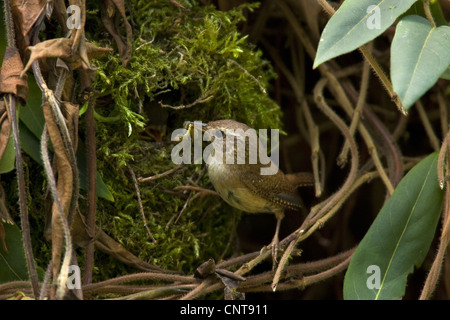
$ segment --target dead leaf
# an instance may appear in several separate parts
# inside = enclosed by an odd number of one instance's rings
[[[245,295],[245,293],[237,291],[234,289],[229,288],[231,287],[225,286],[224,291],[224,300],[246,300]]]
[[[20,74],[21,78],[27,72],[35,60],[47,58],[60,58],[71,63],[74,70],[82,66],[82,59],[78,53],[72,53],[72,49],[73,39],[69,38],[58,38],[49,40],[39,43],[34,46],[30,46],[27,48],[31,53],[30,57],[25,67]],[[112,51],[110,48],[101,48],[89,43],[85,43],[82,41],[79,48],[86,46],[86,51],[82,51],[86,53],[87,60],[97,57],[104,53]]]
[[[6,252],[4,253],[8,253],[8,251],[6,243],[6,232],[2,223],[0,221],[0,241],[2,244],[3,250]]]
[[[0,185],[0,221],[5,222],[10,224],[14,224],[14,222],[10,215],[8,210],[6,206],[6,195],[4,190],[1,184]]]
[[[57,177],[56,186],[58,195],[64,216],[68,218],[69,210],[73,195],[73,172],[70,161],[68,158],[64,143],[58,126],[54,118],[49,102],[46,101],[42,104],[45,121],[50,139],[53,145],[55,168],[55,177]],[[59,271],[63,248],[64,231],[59,216],[57,204],[53,202],[52,209],[52,248],[53,276],[56,280]]]
[[[216,274],[221,280],[225,286],[230,291],[235,291],[235,289],[239,287],[240,282],[245,281],[245,278],[232,272],[225,269],[216,269]]]
[[[201,264],[196,270],[194,274],[195,277],[200,279],[204,279],[214,274],[216,270],[215,266],[215,262],[212,258],[207,261]]]
[[[38,19],[43,12],[45,8],[47,0],[11,0],[11,10],[15,24],[16,29],[23,37],[27,37]]]
[[[131,58],[132,50],[132,29],[127,19],[123,0],[104,0],[102,3],[102,16],[101,14],[102,21],[105,27],[114,39],[116,44],[118,48],[119,54],[122,60],[123,65],[126,66]],[[126,39],[125,42],[121,35],[120,29],[118,25],[119,17],[115,12],[118,12],[122,18],[123,23],[125,27]]]
[[[25,67],[19,76],[23,77],[29,69],[34,61],[39,59],[48,58],[60,58],[64,59],[69,60],[72,54],[72,46],[73,40],[66,38],[58,38],[44,41],[39,43],[34,46],[30,46],[27,48],[31,53],[30,57]]]
[[[7,145],[9,141],[11,130],[11,124],[9,118],[7,114],[5,103],[4,101],[0,101],[0,158],[1,160],[6,149]]]
[[[66,101],[62,101],[64,102],[61,102],[63,108],[62,109],[65,118],[67,123],[67,126],[72,143],[74,151],[77,150],[78,142],[78,134],[79,106]]]
[[[99,47],[91,43],[87,42],[84,44],[86,45],[86,49],[87,57],[89,61],[109,52],[111,52],[114,50],[111,48],[107,48]],[[80,59],[76,59],[72,64],[72,69],[74,70],[80,68],[82,65],[82,60]]]
[[[0,93],[8,93],[13,94],[17,97],[22,104],[25,104],[28,96],[28,86],[27,79],[21,77],[21,72],[23,68],[23,65],[18,49],[14,47],[6,47],[5,53],[0,73]]]

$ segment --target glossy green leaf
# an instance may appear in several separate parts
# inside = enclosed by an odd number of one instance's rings
[[[314,63],[314,68],[326,61],[354,50],[377,37],[393,24],[397,18],[411,7],[417,0],[345,0],[335,14],[330,18],[322,33]]]
[[[4,223],[3,225],[5,230],[5,242],[8,251],[5,252],[2,244],[0,242],[0,283],[11,282],[9,281],[28,280],[28,275],[27,265],[23,244],[22,235],[18,227],[14,225]]]
[[[412,169],[401,181],[388,201],[386,202],[353,255],[344,279],[344,299],[376,300],[383,299],[400,299],[404,295],[408,274],[412,273],[415,267],[420,266],[428,251],[435,232],[440,215],[443,192],[439,187],[437,172],[437,162],[438,154],[434,153],[423,160]]]
[[[428,20],[420,16],[412,15],[404,18],[398,23],[391,47],[391,78],[394,90],[402,101],[403,106],[406,110],[412,106],[425,92],[433,86],[438,79],[448,68],[450,64],[450,27],[446,26],[432,27]]]

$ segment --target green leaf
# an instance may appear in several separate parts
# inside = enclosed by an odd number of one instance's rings
[[[36,137],[40,140],[43,130],[45,121],[42,109],[42,92],[37,84],[35,79],[32,75],[28,75],[29,95],[27,101],[26,106],[22,108],[20,113],[19,118]]]
[[[0,160],[0,174],[9,172],[13,170],[15,166],[15,153],[13,144],[12,135],[11,135],[5,152]],[[1,19],[0,26],[0,64],[3,59],[5,51],[7,44],[6,32],[3,18],[3,1],[0,4],[0,21]]]
[[[404,295],[408,274],[412,273],[415,266],[420,266],[428,251],[436,229],[440,214],[443,192],[439,187],[437,172],[437,153],[433,153],[418,164],[403,178],[388,201],[386,202],[353,255],[344,279],[344,299],[374,300],[383,299],[399,299]]]
[[[404,18],[398,23],[391,47],[391,78],[394,90],[402,101],[403,106],[406,110],[412,106],[427,90],[433,86],[438,79],[446,70],[450,64],[450,27],[446,26],[432,27],[428,20],[420,16],[412,15]]]
[[[35,161],[42,166],[43,164],[41,156],[40,145],[40,140],[34,136],[28,128],[24,125],[21,120],[19,123],[19,134],[21,149],[29,156]]]
[[[88,188],[88,180],[87,169],[88,165],[87,160],[86,146],[84,145],[83,141],[79,140],[77,152],[76,154],[78,165],[79,170],[80,188],[87,190]],[[114,201],[114,197],[104,182],[97,170],[96,177],[96,192],[98,196],[104,199],[112,202]]]
[[[40,152],[40,141],[45,121],[42,109],[42,94],[33,76],[29,76],[29,96],[26,107],[21,108],[20,117],[20,141],[22,149],[34,160],[41,165],[43,165]],[[77,156],[80,184],[80,188],[87,190],[87,167],[85,147],[81,140],[78,145]],[[114,198],[98,172],[96,173],[96,191],[98,196],[109,201],[114,201]]]
[[[27,263],[25,258],[25,254],[23,246],[22,234],[17,226],[5,223],[4,226],[6,236],[5,241],[8,251],[9,252],[4,252],[3,246],[0,242],[0,283],[4,283],[12,281],[27,280],[28,276]]]
[[[12,135],[10,135],[7,146],[0,160],[0,174],[5,173],[12,171],[15,167],[15,155],[14,144]]]
[[[3,2],[4,1],[0,2],[0,21],[1,19],[2,23],[0,23],[0,57],[2,57],[3,58],[7,44],[7,37],[5,25],[4,21],[4,13]]]
[[[314,68],[326,61],[354,50],[377,37],[393,24],[397,18],[411,7],[417,0],[346,0],[329,20],[322,33],[314,63]]]
[[[429,4],[430,8],[430,12],[431,12],[433,19],[438,26],[443,25],[447,25],[445,18],[440,5],[439,1],[434,1]],[[424,5],[423,1],[418,1],[408,9],[399,19],[400,21],[403,17],[407,16],[412,15],[418,15],[423,17],[426,18],[426,15],[424,9]]]
[[[448,67],[440,77],[441,78],[448,80],[450,80],[450,66],[449,69]]]
[[[24,152],[30,156],[31,158],[42,166],[43,164],[40,151],[40,140],[34,136],[28,128],[20,121],[20,140],[21,146]],[[79,146],[76,154],[77,158],[79,174],[80,184],[80,188],[84,190],[88,190],[87,173],[87,166],[85,146],[83,142],[79,140]],[[114,198],[98,172],[97,171],[96,178],[96,192],[98,196],[109,201],[114,201]]]

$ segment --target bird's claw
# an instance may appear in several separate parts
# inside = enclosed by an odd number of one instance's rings
[[[277,256],[278,258],[279,246],[279,242],[277,238],[276,239],[274,238],[270,244],[266,246],[265,246],[260,250],[260,254],[264,253],[265,251],[269,250],[271,251],[272,259],[272,269],[275,270],[278,263]]]

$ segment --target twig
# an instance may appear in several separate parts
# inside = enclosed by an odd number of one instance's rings
[[[327,270],[314,275],[303,277],[303,279],[290,281],[289,283],[282,283],[278,288],[279,291],[295,289],[304,288],[310,285],[324,280],[341,272],[346,269],[351,259],[351,255],[342,262],[334,267]]]
[[[96,188],[97,159],[96,154],[96,138],[95,129],[94,108],[96,99],[93,93],[88,98],[88,108],[86,112],[86,142],[88,166],[88,185],[87,206],[86,227],[88,234],[95,234],[96,206],[97,199]],[[84,275],[84,283],[87,284],[92,282],[92,276],[94,265],[94,257],[95,247],[94,242],[90,242],[86,248],[85,266]],[[84,85],[87,89],[91,87],[91,81],[87,75],[87,71],[82,68],[81,71],[84,81]]]
[[[437,170],[439,183],[441,189],[444,189],[445,183],[445,182],[449,180],[448,176],[446,176],[446,173],[448,169],[449,168],[445,168],[446,161],[446,159],[448,164],[448,153],[450,149],[450,130],[449,130],[446,135],[441,147],[439,154],[437,166]]]
[[[379,64],[368,49],[367,45],[362,45],[359,49],[372,68],[379,79],[381,83],[386,90],[393,101],[397,106],[400,111],[405,115],[407,114],[406,110],[404,109],[401,101],[398,96],[393,90],[392,84]],[[318,0],[318,2],[327,13],[331,16],[335,13],[334,8],[329,5],[326,0]],[[311,58],[314,59],[314,56]]]
[[[173,189],[175,190],[181,190],[198,191],[196,192],[212,195],[219,196],[219,195],[216,191],[209,189],[204,188],[197,186],[178,186]]]
[[[235,61],[231,59],[226,60],[230,63],[234,64],[239,68],[249,77],[257,84],[263,94],[265,94],[267,93],[265,89],[256,78],[245,69],[245,68]]]
[[[358,153],[357,149],[356,144],[348,128],[342,119],[327,105],[323,96],[322,90],[323,90],[328,81],[328,80],[324,78],[321,80],[319,80],[314,89],[314,93],[315,99],[317,105],[336,125],[341,131],[350,143],[350,147],[352,159],[350,170],[347,178],[345,182],[339,191],[334,194],[332,198],[321,210],[322,213],[318,213],[318,217],[315,217],[310,221],[313,222],[319,217],[320,217],[338,202],[339,198],[346,192],[355,180],[358,167]]]
[[[421,120],[428,137],[430,141],[432,148],[433,146],[434,151],[436,151],[440,149],[440,145],[439,140],[436,135],[428,118],[427,114],[424,109],[423,105],[419,99],[415,104],[419,114]]]
[[[48,153],[48,131],[45,125],[44,128],[41,139],[41,150],[44,166],[54,203],[56,204],[56,209],[55,211],[57,214],[63,229],[63,232],[66,245],[63,262],[57,279],[52,279],[58,283],[56,297],[58,299],[62,299],[66,291],[66,280],[68,276],[68,268],[71,261],[72,253],[72,244],[69,226],[62,207],[56,184],[56,180],[52,169]],[[52,260],[52,264],[54,268],[54,263]]]
[[[209,277],[208,279],[206,279],[199,285],[193,290],[181,298],[180,300],[189,300],[193,299],[202,294],[203,289],[204,290],[215,281]]]
[[[137,197],[141,215],[144,223],[144,227],[145,227],[149,236],[152,240],[154,244],[157,244],[157,240],[156,240],[148,227],[147,219],[146,219],[144,210],[141,198],[140,190],[138,184],[134,171],[132,169],[128,163],[127,167],[131,175],[135,189]]]
[[[191,276],[185,276],[173,274],[162,273],[146,272],[143,273],[139,273],[122,276],[110,279],[100,282],[83,285],[82,287],[84,292],[91,292],[96,290],[102,287],[106,286],[135,281],[151,280],[160,281],[177,282],[185,284],[199,283],[198,279]]]
[[[382,136],[382,145],[387,145],[387,150],[385,153],[388,160],[392,158],[394,177],[395,185],[398,183],[403,173],[399,151],[391,140],[390,135],[372,111],[366,105],[362,111],[364,116],[367,120],[377,131],[378,135],[374,135],[374,137]],[[359,129],[376,168],[380,172],[380,176],[387,189],[390,196],[394,190],[394,186],[384,169],[378,154],[378,149],[372,137],[364,124],[360,123]],[[355,91],[351,84],[346,82],[342,84],[342,88],[347,92],[350,98],[357,100]],[[343,105],[346,106],[345,111],[350,114],[349,106]]]
[[[25,191],[26,186],[25,183],[24,171],[19,138],[16,108],[16,101],[15,97],[9,94],[4,97],[5,104],[11,124],[13,136],[16,161],[16,167],[18,184],[19,198],[19,206],[21,217],[22,232],[23,236],[25,253],[28,271],[32,285],[33,293],[35,298],[39,297],[39,293],[38,278],[36,269],[34,259],[31,241],[31,232],[29,223],[26,192]]]
[[[449,128],[448,117],[447,103],[441,91],[438,91],[437,96],[439,107],[441,124],[441,128],[442,132],[441,133],[444,137],[447,133]]]
[[[325,159],[322,150],[320,149],[319,132],[319,127],[314,121],[312,117],[311,112],[306,100],[303,100],[300,107],[304,114],[310,137],[311,153],[311,159],[314,177],[315,183],[315,193],[316,197],[320,197],[323,190],[323,186],[325,182]],[[318,164],[320,159],[320,165]],[[322,175],[319,175],[321,171]]]
[[[352,135],[354,135],[357,127],[360,121],[360,119],[364,105],[365,105],[370,76],[370,67],[366,60],[363,66],[363,70],[361,80],[360,91],[356,105],[356,106],[353,112],[352,119],[349,130]],[[346,161],[347,156],[349,149],[349,142],[346,140],[339,156],[338,157],[338,161],[343,165]]]
[[[182,166],[182,164],[180,164],[175,167],[168,170],[162,173],[158,174],[148,177],[142,178],[144,177],[138,177],[137,180],[139,182],[144,182],[153,181],[157,179],[162,178],[175,172],[181,168]]]
[[[317,227],[322,226],[324,222],[330,218],[330,215],[326,215],[329,210],[339,203],[339,200],[348,192],[356,177],[358,166],[358,153],[356,144],[344,121],[327,105],[323,96],[323,90],[328,81],[326,78],[322,78],[316,85],[314,89],[314,95],[317,106],[327,115],[346,137],[350,144],[350,148],[352,156],[352,160],[349,174],[341,189],[332,196],[316,215],[308,215],[301,227],[297,231],[297,239],[294,239],[289,245],[280,261],[287,261],[287,257],[289,257],[295,245],[305,232],[305,229],[312,225]],[[272,283],[272,289],[276,289],[280,275],[285,265],[280,263],[275,273],[274,279]],[[326,220],[322,218],[326,216]]]
[[[44,300],[47,293],[47,287],[51,277],[52,271],[52,262],[51,259],[48,265],[44,278],[43,283],[41,287],[41,291],[38,299],[40,300]]]
[[[436,26],[436,24],[433,18],[430,7],[430,0],[423,0],[424,9],[425,15],[428,21],[429,21],[433,28],[437,27]]]
[[[317,1],[321,6],[327,13],[330,16],[332,16],[335,12],[334,8],[325,0],[317,0]]]
[[[447,249],[450,242],[450,180],[447,179],[444,183],[443,173],[445,164],[447,171],[450,165],[448,161],[444,164],[444,159],[447,158],[450,147],[450,130],[446,136],[441,148],[438,160],[438,172],[440,187],[443,188],[445,183],[446,184],[443,209],[442,214],[442,226],[443,224],[438,250],[429,272],[420,296],[419,300],[425,300],[430,298],[436,287],[441,271]]]
[[[36,299],[39,295],[38,277],[34,262],[34,258],[32,249],[30,228],[28,216],[27,201],[25,190],[25,181],[23,163],[19,138],[18,119],[16,109],[16,98],[11,94],[7,94],[4,98],[6,108],[12,129],[15,153],[16,161],[16,167],[19,195],[19,205],[21,220],[24,245],[26,259],[29,276],[32,284],[33,294]],[[15,47],[15,39],[14,22],[12,16],[10,0],[5,0],[4,4],[5,22],[8,46]]]
[[[174,106],[163,104],[162,101],[159,101],[159,104],[164,108],[169,108],[173,109],[178,110],[189,108],[190,108],[198,104],[205,103],[209,101],[215,97],[213,95],[209,95],[209,96],[204,95],[200,97],[193,102],[189,104],[185,105]]]
[[[389,167],[391,170],[391,181],[384,174],[384,170],[380,170],[382,168],[381,163],[379,163],[381,168],[377,167],[377,170],[379,170],[382,180],[388,188],[388,192],[392,195],[393,190],[388,187],[390,183],[394,187],[398,184],[402,177],[403,173],[404,166],[403,166],[401,153],[399,149],[394,142],[393,136],[390,134],[378,117],[374,114],[370,108],[365,107],[363,111],[364,117],[377,131],[379,137],[380,135],[384,144],[381,145],[386,145],[384,153],[387,159]],[[402,125],[404,119],[406,121],[407,117],[400,117],[400,121]],[[377,135],[374,135],[375,139]],[[389,184],[386,182],[389,181]]]
[[[353,112],[353,108],[344,91],[339,81],[325,64],[321,64],[318,68],[321,73],[329,80],[330,89],[346,112],[351,116]],[[284,14],[291,25],[295,33],[304,46],[311,58],[314,59],[315,55],[315,51],[305,32],[297,21],[294,15],[282,0],[276,3],[281,7]],[[391,183],[384,171],[380,161],[379,162],[377,151],[372,139],[364,126],[360,124],[359,129],[367,145],[372,157],[378,168],[385,184],[389,192],[393,193],[393,188]],[[368,61],[372,67],[377,64],[374,58]],[[373,58],[367,49],[364,49],[368,59]],[[332,7],[327,5],[326,9],[334,10]],[[322,5],[325,5],[324,1],[322,1]]]

